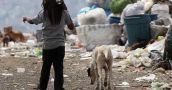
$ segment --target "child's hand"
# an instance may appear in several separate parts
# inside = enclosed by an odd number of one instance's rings
[[[25,23],[27,21],[27,17],[23,17],[23,22]]]
[[[25,24],[26,21],[29,22],[32,20],[30,17],[23,17],[23,21]]]

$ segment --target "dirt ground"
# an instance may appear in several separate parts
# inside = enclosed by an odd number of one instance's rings
[[[32,90],[36,87],[39,80],[42,63],[41,59],[40,59],[33,57],[26,58],[6,57],[1,57],[0,60],[0,90]],[[152,73],[156,75],[156,79],[154,80],[153,81],[165,82],[167,83],[172,82],[172,72],[170,71],[165,71],[165,74],[161,73],[154,73],[149,69],[145,69],[137,72],[133,72],[137,69],[133,67],[128,67],[124,69],[120,68],[113,68],[113,77],[111,81],[112,83],[113,90],[123,90],[150,90],[151,84],[152,81],[145,81],[141,82],[138,82],[134,80],[138,77],[142,77],[143,76],[148,75],[148,73]],[[88,66],[89,66],[90,60],[80,60],[80,56],[79,56],[81,52],[76,50],[77,51],[66,51],[66,56],[64,62],[64,78],[65,76],[64,88],[67,90],[94,90],[95,85],[90,85],[90,80],[87,75],[86,71]],[[48,86],[48,90],[53,90],[53,70],[52,68],[50,78]],[[118,86],[123,82],[128,82],[130,85],[130,87]],[[25,68],[25,72],[17,72],[17,68]],[[115,59],[113,63],[117,62]],[[7,74],[9,75],[3,75],[5,74],[3,73]]]

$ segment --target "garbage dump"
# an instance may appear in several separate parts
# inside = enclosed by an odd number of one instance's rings
[[[112,77],[110,78],[112,83],[112,89],[127,90],[172,90],[172,84],[171,77],[172,73],[171,68],[172,68],[171,49],[171,18],[170,1],[160,0],[91,0],[86,0],[88,6],[83,6],[83,8],[76,14],[74,22],[75,22],[76,30],[69,32],[65,29],[64,35],[66,33],[65,44],[65,55],[63,63],[64,67],[64,84],[65,90],[91,90],[95,89],[95,85],[90,85],[90,81],[87,77],[89,73],[87,71],[90,64],[91,60],[93,60],[92,55],[94,48],[98,46],[105,45],[109,46],[112,53],[113,58],[112,69]],[[0,33],[0,79],[0,90],[14,90],[31,90],[37,87],[39,77],[41,73],[42,60],[42,56],[43,34],[41,29],[36,30],[36,34],[30,33],[17,33],[17,30],[11,30],[17,35],[23,35],[27,41],[23,42],[19,40],[13,40],[9,34],[4,38],[5,33]],[[49,90],[53,90],[55,81],[54,74],[55,73],[51,68],[50,73],[50,80],[48,88]],[[3,31],[10,31],[11,27],[6,27]],[[8,45],[3,46],[3,43],[8,44]],[[97,68],[94,68],[95,72],[97,71]],[[0,15],[5,13],[3,11]],[[106,87],[106,82],[104,82],[104,83]],[[0,9],[2,8],[0,4]]]

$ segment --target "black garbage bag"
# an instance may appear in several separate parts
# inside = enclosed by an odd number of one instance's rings
[[[152,62],[152,71],[156,70],[158,68],[164,68],[166,70],[171,70],[171,68],[170,64],[168,60],[164,60],[163,55],[164,54],[157,50],[152,50],[149,55],[149,59],[150,57],[153,61]]]
[[[149,58],[151,58],[153,62],[152,61],[152,65],[154,65],[162,61],[163,61],[163,55],[160,51],[156,50],[152,50],[149,54]]]

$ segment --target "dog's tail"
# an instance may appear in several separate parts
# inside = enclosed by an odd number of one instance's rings
[[[106,59],[109,60],[113,59],[112,53],[110,48],[108,46],[106,50],[104,50],[104,54]]]

